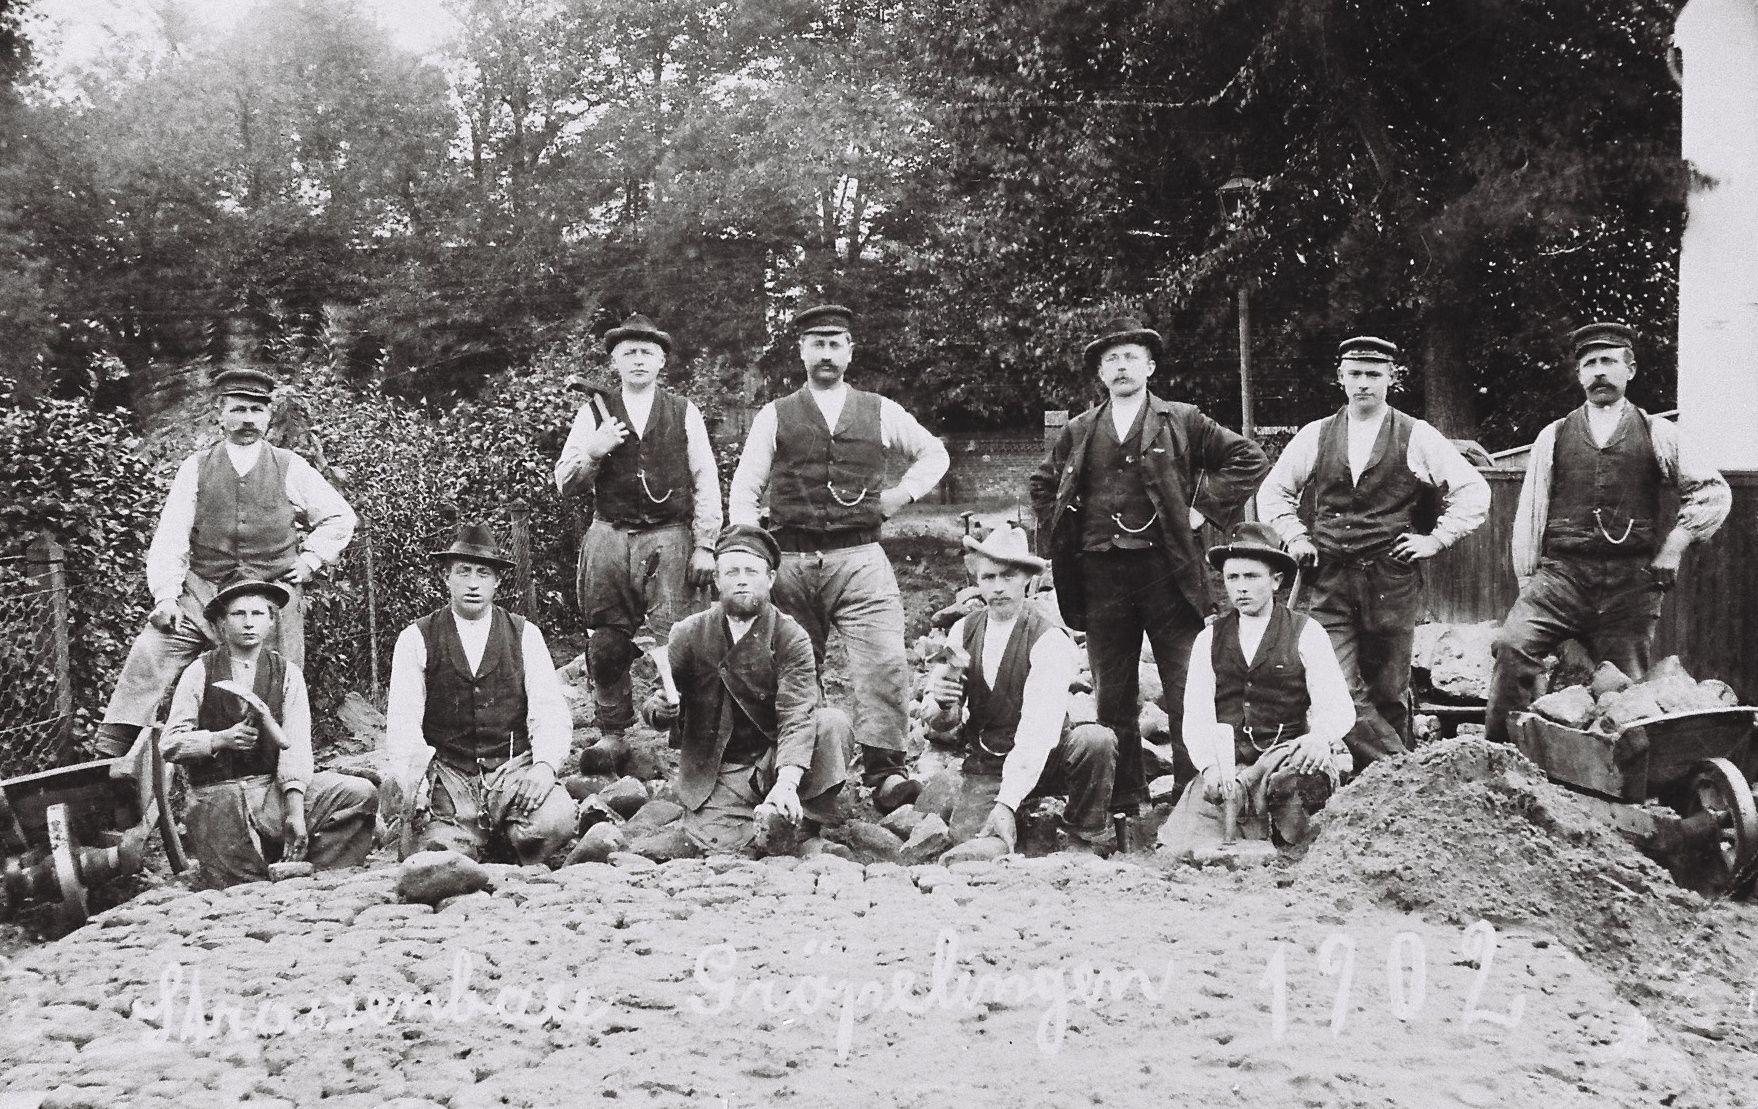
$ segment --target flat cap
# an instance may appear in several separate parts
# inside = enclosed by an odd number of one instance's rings
[[[241,367],[223,369],[212,377],[212,389],[218,395],[239,395],[269,403],[277,381],[269,374],[260,370]]]
[[[627,317],[621,326],[609,330],[604,337],[605,352],[612,352],[619,343],[626,340],[640,340],[652,342],[660,346],[665,353],[670,354],[672,347],[672,341],[669,334],[659,329],[653,321],[644,315],[636,313]]]
[[[802,310],[793,317],[792,325],[797,334],[849,332],[852,326],[853,311],[845,306],[834,304],[822,304]]]
[[[1339,343],[1338,352],[1339,361],[1348,360],[1396,363],[1400,355],[1400,350],[1396,343],[1374,336],[1354,336]]]
[[[717,539],[715,546],[715,557],[728,553],[737,552],[752,554],[767,561],[772,569],[779,567],[781,554],[778,543],[767,530],[751,525],[733,524],[725,527]]]
[[[1633,328],[1626,324],[1614,321],[1591,323],[1571,332],[1569,338],[1572,355],[1577,359],[1590,350],[1604,348],[1633,348],[1636,340],[1636,334]]]

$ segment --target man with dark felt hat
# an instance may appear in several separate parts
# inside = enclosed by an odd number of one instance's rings
[[[1627,400],[1625,390],[1636,372],[1634,329],[1622,323],[1600,322],[1577,329],[1569,336],[1577,380],[1585,393],[1585,404],[1541,431],[1532,447],[1514,522],[1511,552],[1520,593],[1496,637],[1485,730],[1490,739],[1509,743],[1508,717],[1533,701],[1545,659],[1564,639],[1578,639],[1596,663],[1610,661],[1635,680],[1646,671],[1664,592],[1673,586],[1685,548],[1713,537],[1732,507],[1729,485],[1715,469],[1694,463],[1673,422],[1648,414]],[[1678,509],[1673,528],[1663,534],[1662,490],[1677,489]]]
[[[661,688],[644,703],[643,714],[652,725],[669,729],[680,754],[676,793],[685,810],[683,829],[698,846],[717,854],[776,848],[799,837],[807,820],[819,825],[841,822],[837,796],[845,779],[853,728],[847,713],[821,703],[812,643],[805,631],[769,600],[783,556],[775,539],[764,529],[734,523],[723,530],[716,544],[718,603],[673,625],[664,656],[679,694],[674,703]],[[759,818],[782,821],[794,830],[791,835],[759,838]]]
[[[202,612],[222,584],[236,575],[281,582],[290,588],[291,599],[278,615],[276,641],[283,656],[296,666],[303,663],[303,584],[327,563],[334,563],[353,535],[357,517],[340,495],[297,453],[265,443],[274,380],[261,370],[229,367],[214,375],[215,410],[223,440],[186,458],[172,482],[146,561],[146,580],[155,602],[147,623],[131,647],[97,734],[96,749],[103,758],[123,754],[131,747],[140,729],[155,720],[158,705],[186,665],[220,639]]]
[[[765,405],[754,419],[729,491],[728,516],[733,523],[757,525],[766,494],[771,530],[783,555],[774,588],[774,603],[807,632],[821,667],[830,631],[839,631],[846,647],[857,737],[862,748],[863,776],[882,812],[911,801],[919,787],[905,776],[908,686],[902,598],[894,572],[878,540],[882,523],[907,504],[928,494],[950,465],[945,447],[892,399],[849,387],[843,379],[853,353],[851,310],[830,303],[801,311],[793,319],[807,380],[800,390]],[[896,485],[885,488],[886,451],[899,451],[910,463]]]
[[[428,817],[415,825],[420,849],[450,849],[479,859],[527,864],[545,861],[575,834],[575,805],[555,777],[572,744],[571,715],[542,632],[532,623],[493,604],[501,577],[514,566],[484,524],[462,524],[452,545],[432,556],[442,567],[450,604],[406,627],[395,644],[388,697],[386,746],[406,793]]]
[[[1233,610],[1199,633],[1193,646],[1184,694],[1182,737],[1200,778],[1205,800],[1215,805],[1230,797],[1242,798],[1244,811],[1267,817],[1275,840],[1296,844],[1306,835],[1307,822],[1353,767],[1344,739],[1356,721],[1349,690],[1325,631],[1316,622],[1275,601],[1274,594],[1298,567],[1270,525],[1247,521],[1235,526],[1226,543],[1208,550],[1207,562],[1221,572]]]
[[[1276,530],[1297,562],[1307,567],[1310,613],[1327,631],[1352,693],[1357,720],[1347,743],[1358,766],[1407,751],[1410,723],[1407,710],[1412,644],[1421,593],[1420,565],[1483,524],[1491,499],[1486,480],[1436,428],[1388,405],[1386,394],[1402,371],[1398,345],[1376,336],[1355,336],[1339,344],[1337,378],[1347,402],[1338,413],[1300,428],[1257,492],[1258,516]]]
[[[1175,737],[1190,647],[1211,608],[1208,575],[1203,566],[1197,532],[1205,521],[1222,528],[1234,520],[1269,463],[1257,445],[1206,417],[1195,406],[1154,397],[1146,387],[1164,353],[1160,335],[1131,318],[1119,318],[1084,349],[1085,364],[1107,390],[1108,399],[1067,422],[1029,484],[1040,536],[1047,537],[1057,600],[1068,627],[1086,632],[1099,720],[1117,736],[1116,776],[1112,810],[1133,813],[1147,798],[1139,727],[1139,666],[1144,632],[1151,643]]]
[[[1070,687],[1079,675],[1079,653],[1068,635],[1028,601],[1029,585],[1049,564],[1031,553],[1024,530],[1007,524],[978,539],[965,535],[966,563],[981,592],[984,610],[958,620],[948,632],[948,641],[961,646],[970,659],[962,679],[935,677],[926,690],[930,729],[958,732],[965,781],[949,822],[954,844],[988,838],[998,841],[997,852],[1013,852],[1017,843],[1017,812],[1028,797],[1066,795],[1063,823],[1067,847],[1089,853],[1114,847],[1108,814],[1115,768],[1116,736],[1105,725],[1069,721]]]
[[[164,733],[163,754],[183,767],[191,790],[185,817],[190,851],[200,863],[201,886],[214,889],[269,878],[269,862],[309,860],[317,870],[362,865],[372,846],[377,808],[377,788],[366,778],[314,770],[308,691],[299,667],[265,644],[274,627],[274,612],[291,601],[291,591],[282,583],[242,578],[223,586],[205,606],[204,617],[221,635],[221,644],[190,663],[177,681]],[[241,698],[215,685],[229,681],[251,689],[273,719],[265,720]]]
[[[565,495],[591,490],[594,503],[593,521],[581,543],[576,592],[589,633],[588,658],[600,741],[581,753],[582,771],[617,771],[628,750],[623,732],[636,721],[629,670],[640,653],[633,640],[643,627],[660,639],[692,608],[692,587],[706,588],[714,572],[713,546],[722,521],[718,468],[702,415],[694,403],[656,383],[672,348],[672,338],[644,315],[634,314],[605,335],[604,346],[621,381],[620,390],[591,389],[590,401],[580,408],[555,468],[556,487]]]

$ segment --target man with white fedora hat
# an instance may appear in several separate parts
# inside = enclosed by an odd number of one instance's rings
[[[980,589],[984,610],[959,620],[948,632],[949,641],[962,646],[971,659],[962,681],[940,676],[928,686],[929,726],[943,731],[958,728],[966,784],[949,822],[954,843],[990,837],[1009,853],[1016,847],[1018,809],[1028,797],[1065,793],[1068,799],[1063,818],[1068,848],[1089,852],[1112,846],[1108,818],[1117,747],[1115,732],[1098,723],[1071,724],[1068,718],[1070,686],[1079,674],[1079,655],[1070,637],[1028,601],[1029,586],[1049,565],[1031,552],[1024,530],[1008,523],[979,540],[965,535],[966,562]]]

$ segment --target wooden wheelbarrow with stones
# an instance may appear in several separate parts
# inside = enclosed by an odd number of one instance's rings
[[[175,872],[187,866],[176,824],[168,805],[169,771],[159,747],[157,726],[148,726],[128,754],[24,775],[0,782],[0,916],[33,906],[52,905],[56,929],[64,933],[82,926],[89,916],[89,890],[100,884],[142,870],[148,836],[155,827],[160,831],[167,860]]]

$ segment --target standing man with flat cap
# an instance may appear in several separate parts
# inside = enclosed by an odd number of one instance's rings
[[[649,698],[642,711],[652,726],[672,729],[680,755],[676,791],[685,809],[683,827],[694,843],[711,852],[734,853],[748,850],[758,838],[759,810],[767,806],[778,819],[797,827],[808,817],[820,825],[841,822],[836,796],[845,779],[853,725],[844,711],[821,704],[813,645],[799,625],[769,601],[782,556],[774,539],[761,528],[734,524],[725,529],[715,548],[718,603],[673,625],[666,656],[680,698],[674,703],[662,688]],[[763,837],[763,849],[796,838],[791,836]]]
[[[1337,379],[1347,399],[1340,412],[1300,428],[1257,493],[1258,517],[1276,530],[1297,562],[1316,569],[1310,581],[1311,614],[1329,636],[1354,700],[1356,721],[1347,741],[1357,767],[1407,751],[1411,650],[1421,591],[1419,565],[1483,524],[1491,504],[1487,481],[1437,429],[1388,405],[1387,392],[1401,371],[1396,343],[1365,335],[1340,343]],[[1431,506],[1437,499],[1441,505],[1437,520]]]
[[[1545,657],[1565,639],[1578,639],[1596,664],[1610,660],[1635,681],[1645,673],[1664,592],[1673,587],[1685,548],[1714,536],[1731,508],[1730,486],[1716,470],[1692,464],[1672,421],[1649,415],[1626,400],[1625,391],[1636,370],[1633,329],[1622,323],[1595,323],[1570,335],[1576,373],[1587,403],[1541,431],[1534,443],[1513,524],[1512,557],[1521,592],[1496,638],[1486,721],[1487,738],[1509,743],[1508,716],[1533,702]],[[1680,503],[1674,527],[1662,537],[1661,490],[1676,486]]]
[[[773,592],[776,606],[800,623],[810,637],[821,668],[829,632],[839,630],[847,647],[857,737],[863,749],[864,780],[873,790],[876,807],[887,812],[913,800],[920,786],[906,778],[905,749],[909,676],[905,656],[903,603],[895,574],[878,540],[881,524],[905,505],[926,495],[944,474],[950,462],[944,446],[897,403],[873,393],[850,388],[843,379],[852,356],[851,311],[839,305],[822,305],[798,313],[793,320],[808,380],[798,391],[764,406],[755,417],[729,492],[729,519],[736,524],[757,525],[762,497],[767,493],[772,530],[783,556]],[[896,486],[883,488],[886,449],[900,450],[911,462]]]
[[[1260,447],[1207,417],[1191,404],[1161,400],[1146,389],[1164,351],[1160,334],[1122,317],[1084,349],[1085,363],[1109,392],[1108,400],[1069,421],[1029,483],[1041,535],[1049,537],[1053,579],[1061,613],[1070,628],[1085,631],[1099,720],[1117,736],[1116,778],[1111,804],[1114,811],[1133,812],[1148,798],[1139,729],[1139,667],[1144,631],[1153,647],[1173,736],[1179,736],[1184,684],[1191,646],[1212,606],[1197,531],[1206,520],[1221,528],[1230,524],[1269,465]]]
[[[144,628],[131,647],[95,740],[98,754],[107,758],[126,753],[184,667],[221,639],[203,612],[222,584],[237,576],[282,582],[292,594],[277,618],[279,652],[296,667],[304,663],[303,584],[327,563],[334,563],[350,540],[358,520],[349,505],[299,454],[266,443],[274,379],[259,370],[235,368],[217,373],[213,385],[223,441],[184,460],[173,480],[147,557],[146,578],[155,603]]]
[[[713,546],[722,521],[718,471],[703,417],[694,402],[656,384],[673,344],[670,336],[638,313],[605,334],[604,345],[621,380],[620,391],[594,389],[588,403],[580,408],[555,469],[555,484],[564,495],[592,489],[595,513],[580,550],[577,595],[590,635],[588,655],[600,741],[581,753],[581,771],[618,771],[627,750],[624,731],[635,722],[630,669],[640,653],[633,640],[644,622],[652,635],[662,640],[691,606],[690,588],[708,586],[714,571]]]
[[[576,809],[555,776],[571,745],[571,715],[544,638],[536,625],[493,604],[501,576],[514,566],[483,524],[461,525],[452,546],[432,556],[442,567],[450,604],[406,627],[395,644],[388,695],[386,747],[404,790],[429,817],[415,839],[421,849],[453,850],[477,859],[531,864],[545,861],[574,835]]]

